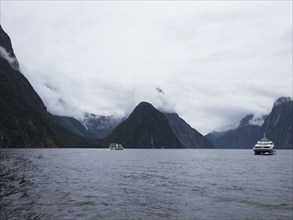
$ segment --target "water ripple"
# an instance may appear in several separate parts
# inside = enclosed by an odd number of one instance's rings
[[[92,149],[1,149],[0,176],[1,180],[0,195],[1,215],[2,219],[149,219],[286,219],[292,219],[292,151],[280,151],[275,157],[254,157],[250,151],[216,150],[211,154],[211,150],[127,150],[120,152]]]

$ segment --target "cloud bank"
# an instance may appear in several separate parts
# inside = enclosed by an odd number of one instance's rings
[[[279,96],[292,96],[292,2],[263,1],[259,2],[231,1],[220,2],[184,1],[137,2],[127,1],[91,1],[87,2],[71,1],[40,1],[26,2],[16,1],[8,2],[1,2],[1,24],[12,39],[14,50],[21,64],[23,72],[44,101],[49,111],[55,114],[81,117],[84,111],[102,115],[114,115],[121,116],[129,113],[141,101],[151,102],[154,106],[165,111],[175,111],[196,129],[203,133],[224,127],[250,113],[258,115],[269,113],[273,103]],[[166,94],[158,92],[158,88]]]
[[[5,58],[3,59],[7,60],[11,67],[15,69],[15,70],[19,70],[19,64],[16,58],[12,56],[11,55],[4,47],[0,46],[0,57]]]

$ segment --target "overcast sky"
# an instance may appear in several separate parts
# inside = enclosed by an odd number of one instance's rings
[[[252,113],[258,115],[270,113],[273,102],[280,96],[292,96],[292,1],[163,1],[157,2],[149,1],[13,1],[1,1],[1,25],[10,36],[23,74],[27,77],[43,100],[50,113],[80,117],[84,111],[102,115],[127,115],[140,101],[148,101],[158,108],[168,111],[175,111],[193,127],[204,134],[213,130],[228,126],[247,114]]]

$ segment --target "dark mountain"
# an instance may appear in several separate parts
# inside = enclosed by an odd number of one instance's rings
[[[274,142],[276,146],[276,148],[289,149],[293,149],[293,102],[290,97],[280,97],[274,104],[271,112],[265,121],[263,125],[263,129],[266,134],[266,136]]]
[[[18,62],[14,54],[10,39],[0,25],[0,46],[1,51],[0,62],[0,135],[1,147],[64,147],[99,146],[96,142],[89,141],[66,130],[51,120],[44,104],[29,82],[19,70]]]
[[[150,104],[146,102],[142,102],[136,107],[129,117],[119,124],[113,131],[109,138],[107,138],[108,142],[118,142],[127,148],[184,148],[181,143],[175,135],[169,125],[168,119],[159,111]]]
[[[169,124],[172,130],[176,136],[185,148],[214,148],[214,144],[197,131],[194,129],[181,118],[180,118],[178,114],[174,113],[164,113],[164,114],[167,118],[169,122]]]
[[[6,60],[10,65],[11,67],[15,69],[19,69],[19,64],[14,52],[11,42],[10,38],[7,33],[3,30],[1,24],[0,27],[0,56],[1,58]]]
[[[71,117],[59,116],[51,116],[57,123],[71,131],[82,136],[94,139],[100,139],[108,137],[111,133],[124,119],[118,118],[113,117],[115,116],[103,116],[97,115],[90,113],[85,113],[83,119],[79,121]],[[184,148],[214,148],[214,144],[194,129],[175,113],[163,113],[168,120],[169,121],[169,125],[175,135],[181,143]]]
[[[253,147],[257,141],[261,139],[265,133],[267,137],[275,143],[277,149],[293,149],[293,101],[288,97],[281,97],[275,102],[271,112],[269,115],[260,120],[264,120],[264,123],[261,125],[257,125],[252,123],[253,115],[248,115],[242,119],[238,128],[222,132],[214,132],[210,133],[205,136],[215,144],[216,148],[233,148],[242,149],[244,148],[249,149]]]
[[[216,148],[229,149],[249,149],[253,147],[257,141],[261,138],[263,133],[261,127],[257,125],[252,125],[247,124],[240,126],[237,128],[222,132],[213,132],[206,135],[207,138],[213,142],[216,147]],[[244,119],[246,118],[247,116]]]
[[[1,47],[5,48],[8,53],[10,53],[11,57],[16,57],[14,53],[14,51],[12,45],[11,40],[7,33],[3,30],[2,26],[0,24],[0,43]]]
[[[64,116],[59,116],[51,115],[51,119],[57,123],[58,124],[65,128],[73,133],[74,133],[83,137],[90,137],[87,130],[82,124],[80,121],[72,117]]]

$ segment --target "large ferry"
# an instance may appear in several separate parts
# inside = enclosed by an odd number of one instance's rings
[[[268,139],[265,135],[264,133],[264,137],[256,143],[256,144],[253,148],[254,153],[257,154],[274,154],[276,152],[274,148],[274,143]]]

